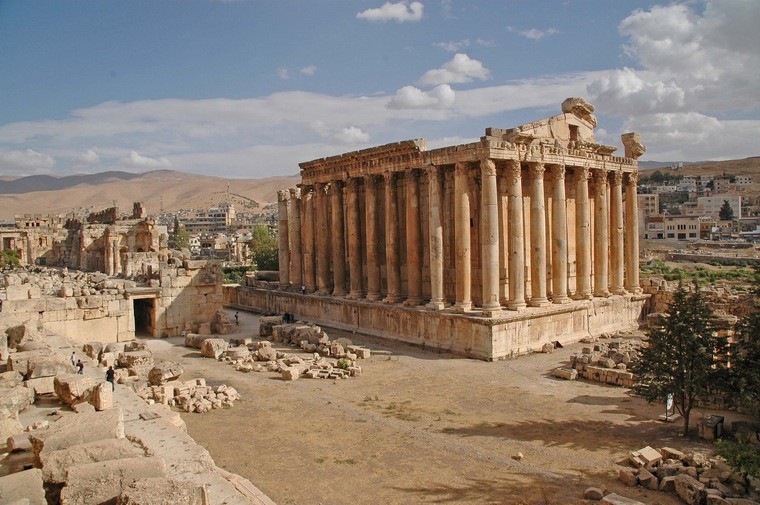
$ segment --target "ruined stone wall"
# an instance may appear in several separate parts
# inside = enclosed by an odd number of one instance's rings
[[[754,309],[754,299],[751,294],[734,290],[727,286],[718,287],[707,286],[700,288],[700,294],[718,315],[725,314],[735,316],[739,318],[746,316]],[[654,313],[664,313],[673,301],[675,292],[677,288],[677,283],[664,281],[653,282],[644,287],[644,291],[652,295],[649,302],[649,312]]]

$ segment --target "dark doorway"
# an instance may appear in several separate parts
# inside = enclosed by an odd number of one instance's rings
[[[145,299],[134,299],[135,336],[138,337],[153,337],[153,321],[154,299],[150,298]]]

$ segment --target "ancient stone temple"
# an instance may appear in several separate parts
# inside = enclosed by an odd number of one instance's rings
[[[488,128],[480,141],[426,151],[424,140],[411,140],[301,163],[302,185],[279,195],[279,285],[276,292],[259,285],[239,288],[229,303],[290,312],[310,320],[492,360],[537,349],[549,342],[566,342],[606,331],[631,327],[638,322],[646,298],[639,287],[636,180],[638,158],[645,149],[636,133],[623,134],[624,156],[614,156],[616,148],[595,143],[593,106],[578,97],[562,102],[562,114],[512,129]]]

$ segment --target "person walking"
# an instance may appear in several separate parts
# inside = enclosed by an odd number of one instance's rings
[[[70,359],[72,365],[75,366],[77,365],[76,355],[75,351],[72,351],[72,353]]]
[[[77,360],[77,365],[76,363],[77,370],[78,368],[77,374],[83,374],[84,365],[81,360]]]
[[[112,391],[116,390],[115,389],[115,372],[113,368],[113,366],[109,366],[108,370],[106,372],[106,381],[110,382],[112,386]]]
[[[239,316],[238,312],[235,312],[234,316],[235,322],[236,320],[236,325],[239,325]]]

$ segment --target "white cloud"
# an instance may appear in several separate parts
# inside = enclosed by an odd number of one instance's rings
[[[90,166],[99,164],[101,160],[100,156],[92,149],[89,149],[76,155],[73,159],[73,163],[78,166]]]
[[[290,78],[289,71],[286,67],[281,67],[276,70],[276,72],[278,77],[283,80],[286,80]]]
[[[340,130],[331,137],[331,142],[335,144],[350,146],[369,143],[370,138],[369,134],[356,127],[352,126]]]
[[[494,47],[496,46],[496,42],[494,40],[478,38],[475,43],[480,46],[485,47]]]
[[[685,104],[685,92],[672,80],[665,82],[654,79],[646,80],[646,73],[639,73],[629,68],[610,72],[589,85],[588,92],[593,96],[594,104],[608,114],[616,114],[635,115],[656,112],[672,112],[682,110]]]
[[[299,70],[302,75],[310,76],[315,74],[318,68],[314,65],[309,65],[305,67]]]
[[[464,48],[469,47],[470,43],[470,39],[463,39],[458,41],[440,42],[434,43],[434,46],[442,49],[448,52],[455,52],[459,51]]]
[[[448,84],[442,84],[427,92],[413,86],[405,86],[398,90],[387,106],[392,109],[415,109],[438,108],[446,108],[452,106],[455,100],[455,93]]]
[[[424,5],[421,2],[415,1],[410,4],[404,1],[395,3],[387,2],[378,8],[371,8],[357,14],[356,18],[372,21],[390,21],[392,20],[397,22],[418,21],[422,18]]]
[[[16,150],[0,152],[0,166],[5,174],[9,174],[14,173],[20,175],[28,175],[42,173],[47,173],[55,166],[55,160],[50,156],[32,149]]]
[[[559,33],[559,30],[555,28],[549,28],[545,30],[540,30],[536,28],[533,28],[525,30],[520,30],[512,26],[508,26],[507,29],[510,32],[515,33],[531,40],[537,41],[549,36]]]
[[[141,155],[135,151],[131,151],[128,155],[119,160],[119,164],[128,168],[143,169],[167,169],[172,167],[172,163],[165,157],[154,158]]]
[[[454,57],[440,68],[427,71],[418,81],[421,85],[433,85],[470,82],[476,79],[481,80],[485,80],[490,78],[490,72],[480,61],[472,59],[467,55],[463,53],[457,53]]]

